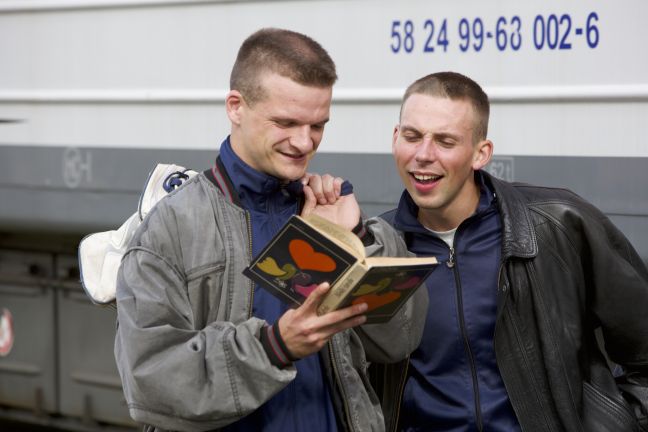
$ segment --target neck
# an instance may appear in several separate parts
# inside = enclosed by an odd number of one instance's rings
[[[417,218],[422,225],[427,228],[434,231],[448,231],[456,228],[467,218],[474,214],[479,204],[480,194],[480,186],[475,182],[474,178],[465,184],[463,189],[450,206],[436,209],[429,209],[419,208],[418,216]]]
[[[246,160],[247,156],[244,150],[244,147],[242,141],[242,137],[238,134],[236,130],[232,129],[230,133],[229,140],[231,148],[234,154],[240,159],[248,165],[253,166]]]

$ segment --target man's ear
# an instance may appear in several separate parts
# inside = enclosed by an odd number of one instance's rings
[[[242,96],[239,91],[235,90],[230,90],[226,97],[225,102],[226,112],[228,117],[233,124],[239,125],[241,120],[241,112],[244,107],[245,103]]]
[[[392,140],[392,153],[396,152],[395,151],[396,145],[398,138],[400,129],[400,125],[398,123],[394,128]]]
[[[486,166],[491,159],[493,151],[493,142],[487,139],[483,140],[476,144],[473,163],[472,168],[476,171]]]

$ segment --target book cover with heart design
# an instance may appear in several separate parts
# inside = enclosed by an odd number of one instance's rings
[[[362,257],[357,257],[346,248],[331,240],[300,217],[292,216],[279,232],[245,270],[244,274],[291,305],[300,305],[316,287],[323,282],[328,282],[333,287],[340,277]]]
[[[279,232],[242,273],[287,303],[293,305],[300,305],[320,283],[329,282],[331,289],[318,308],[318,313],[323,314],[342,307],[360,303],[367,303],[367,323],[387,322],[425,280],[436,266],[436,258],[388,257],[364,257],[364,248],[355,235],[334,224],[316,216],[302,217],[293,215]]]

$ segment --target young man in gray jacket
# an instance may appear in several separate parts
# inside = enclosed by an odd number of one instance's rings
[[[333,84],[337,78],[333,61],[318,43],[301,34],[279,29],[264,29],[250,36],[241,47],[231,75],[231,89],[226,99],[226,109],[231,125],[231,135],[222,143],[216,164],[161,200],[139,227],[121,264],[117,285],[118,324],[115,353],[131,417],[158,430],[299,431],[383,431],[383,415],[365,374],[369,361],[393,362],[405,358],[419,343],[428,294],[421,289],[389,324],[363,326],[365,305],[357,305],[318,317],[315,310],[329,287],[321,284],[300,307],[292,309],[241,275],[243,270],[292,214],[315,212],[370,238],[368,254],[406,255],[404,244],[385,222],[361,222],[359,208],[348,184],[329,176],[309,178],[305,171],[320,142],[329,114]]]

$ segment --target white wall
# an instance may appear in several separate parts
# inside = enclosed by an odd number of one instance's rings
[[[648,15],[648,4],[645,0],[501,1],[460,0],[451,2],[367,0],[291,1],[144,1],[0,0],[0,119],[21,120],[15,123],[0,123],[0,144],[101,147],[214,149],[228,129],[222,105],[237,48],[245,37],[262,26],[279,26],[307,33],[323,44],[337,63],[340,79],[336,87],[332,117],[321,150],[327,152],[389,153],[392,127],[397,120],[399,100],[405,86],[418,77],[438,70],[457,70],[480,81],[494,101],[490,134],[498,154],[525,155],[628,156],[648,157],[648,146],[643,139],[644,119],[648,118],[648,55],[644,45],[648,31],[642,20]],[[541,49],[535,48],[533,32],[537,19],[555,38],[545,39]],[[470,26],[470,41],[460,38],[462,18]],[[572,49],[549,49],[549,43],[559,43],[563,36]],[[445,20],[445,53],[438,34]],[[426,54],[423,49],[429,39],[435,52]],[[497,50],[499,28],[500,46],[506,34],[506,49]],[[518,50],[511,49],[511,36],[521,44]]]

